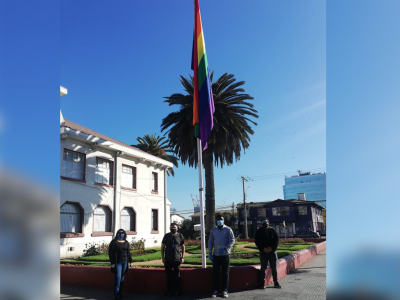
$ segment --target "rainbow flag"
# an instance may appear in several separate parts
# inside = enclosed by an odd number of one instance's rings
[[[195,127],[195,136],[201,139],[203,152],[207,147],[207,141],[213,127],[213,114],[215,110],[214,105],[212,90],[206,52],[199,5],[199,0],[194,0],[195,12],[195,18],[194,35],[192,53],[192,63],[191,67],[194,72],[194,86],[193,119],[193,124]]]

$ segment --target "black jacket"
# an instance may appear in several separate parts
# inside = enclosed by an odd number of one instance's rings
[[[120,243],[116,240],[118,239],[113,239],[109,245],[109,250],[108,252],[111,265],[116,265],[118,260],[117,251],[115,251],[115,243]],[[124,242],[128,244],[127,250],[127,254],[128,262],[131,263],[132,263],[132,257],[129,248],[129,242],[127,241]],[[114,273],[116,272],[116,268],[111,268],[111,272]],[[127,268],[124,272],[124,273],[128,273],[129,266]]]
[[[279,244],[279,237],[275,230],[276,229],[270,228],[272,227],[265,228],[261,226],[257,230],[255,236],[255,243],[261,253],[262,252],[264,248],[271,247],[273,253],[276,251]]]

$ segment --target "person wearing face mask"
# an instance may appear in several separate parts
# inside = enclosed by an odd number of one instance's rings
[[[162,243],[161,251],[162,261],[165,267],[167,283],[167,290],[165,294],[166,296],[170,296],[175,286],[175,296],[180,296],[180,265],[184,262],[185,248],[184,242],[184,238],[182,234],[177,232],[178,228],[177,224],[171,222],[170,229],[170,233],[165,234]]]
[[[212,229],[210,233],[208,245],[209,258],[213,263],[213,284],[214,292],[211,297],[215,297],[221,294],[222,290],[222,297],[227,299],[228,295],[229,271],[230,256],[230,252],[231,248],[235,242],[233,231],[230,227],[224,225],[224,218],[221,216],[217,216],[217,226]],[[220,279],[219,277],[220,267],[222,267],[222,287],[220,290]]]
[[[130,246],[128,241],[126,241],[126,231],[120,228],[117,232],[116,236],[109,245],[109,257],[111,265],[111,272],[114,273],[114,299],[121,299],[124,280],[125,275],[128,274],[129,269],[128,264],[128,260],[132,267],[132,259],[130,251]]]
[[[255,243],[258,248],[260,252],[260,261],[261,265],[259,281],[260,288],[265,288],[265,281],[266,271],[269,261],[275,288],[282,288],[278,282],[277,273],[277,262],[278,258],[276,252],[277,248],[279,244],[279,237],[274,228],[269,227],[269,222],[267,218],[262,221],[262,226],[257,229],[255,236]]]

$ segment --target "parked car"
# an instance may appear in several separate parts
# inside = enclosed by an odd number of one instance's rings
[[[301,238],[320,238],[320,235],[316,232],[310,230],[307,230],[303,231],[298,231],[295,235],[294,233],[294,237]]]

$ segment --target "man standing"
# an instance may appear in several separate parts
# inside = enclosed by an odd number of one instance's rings
[[[184,261],[185,250],[184,239],[183,235],[177,232],[178,228],[177,224],[171,222],[170,229],[170,233],[165,234],[162,243],[161,251],[162,261],[165,267],[166,274],[167,280],[167,290],[165,294],[166,296],[170,296],[174,286],[175,286],[175,296],[180,296],[180,266]]]
[[[269,261],[272,274],[275,288],[282,288],[278,282],[277,273],[277,260],[278,260],[276,252],[279,242],[279,238],[277,233],[273,228],[269,227],[269,222],[267,218],[262,221],[262,226],[257,229],[255,236],[255,243],[258,248],[260,252],[260,259],[261,267],[259,280],[260,288],[265,288],[265,281],[266,271]]]
[[[220,267],[222,267],[222,295],[224,299],[228,297],[229,269],[230,257],[230,251],[232,246],[235,242],[233,231],[229,227],[224,225],[224,218],[221,216],[217,216],[217,226],[211,230],[208,245],[209,254],[209,258],[213,263],[213,282],[214,292],[211,297],[216,297],[220,292],[220,282],[219,275]]]

